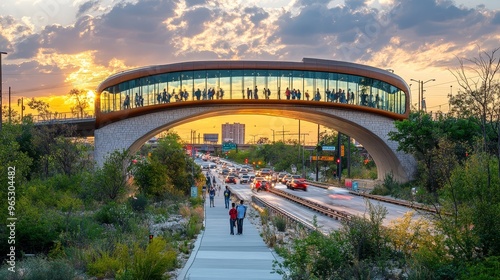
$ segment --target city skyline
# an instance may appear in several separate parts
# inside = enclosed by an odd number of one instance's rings
[[[197,60],[253,60],[300,61],[304,56],[360,63],[392,71],[403,78],[412,88],[412,105],[417,106],[416,92],[419,86],[412,80],[429,81],[423,88],[427,111],[448,111],[448,96],[459,90],[455,78],[451,72],[459,66],[457,58],[474,58],[480,50],[487,51],[497,47],[500,37],[500,2],[463,0],[457,1],[376,0],[316,1],[312,0],[283,1],[215,1],[194,0],[178,1],[170,0],[132,1],[36,1],[18,0],[13,3],[0,3],[0,51],[8,53],[2,55],[3,91],[2,105],[7,105],[8,86],[12,88],[12,108],[18,112],[17,99],[35,97],[50,103],[52,112],[68,112],[72,104],[66,94],[73,88],[88,90],[88,96],[93,98],[98,84],[111,74],[137,67]],[[283,126],[294,126],[296,120],[266,119],[269,117],[255,117],[256,123],[248,126],[248,134],[269,134],[271,128],[260,129],[258,124],[279,123]],[[202,124],[193,123],[191,129],[205,128]]]

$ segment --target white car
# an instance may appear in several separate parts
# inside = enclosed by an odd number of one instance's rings
[[[242,175],[240,178],[240,184],[246,184],[250,183],[250,176],[246,175]]]

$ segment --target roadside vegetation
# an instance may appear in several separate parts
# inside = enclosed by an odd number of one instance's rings
[[[438,211],[416,219],[413,213],[407,213],[404,217],[388,226],[382,226],[386,210],[371,204],[365,216],[343,221],[341,229],[326,236],[319,230],[298,232],[292,242],[275,245],[276,249],[284,259],[284,263],[276,264],[275,271],[287,279],[473,279],[489,280],[500,279],[500,161],[500,83],[498,73],[500,69],[499,48],[491,52],[480,52],[476,59],[459,59],[460,68],[454,73],[460,86],[460,93],[450,98],[451,113],[431,115],[425,112],[413,112],[408,119],[396,122],[396,131],[389,134],[392,140],[398,142],[400,150],[413,155],[418,163],[417,173],[413,181],[403,184],[398,182],[389,174],[381,185],[374,189],[373,194],[388,195],[425,203],[434,207]]]
[[[2,255],[2,265],[0,269],[0,279],[170,279],[177,269],[183,266],[182,257],[188,255],[192,248],[192,242],[201,229],[203,218],[202,200],[190,198],[191,186],[198,186],[200,191],[204,178],[200,170],[185,153],[176,134],[169,134],[161,140],[157,148],[150,151],[150,157],[136,159],[124,151],[116,151],[108,156],[102,167],[96,167],[92,161],[92,145],[79,138],[58,136],[56,128],[39,128],[33,125],[28,116],[21,122],[10,124],[4,123],[1,133],[0,164],[3,174],[7,174],[7,167],[12,166],[16,167],[15,180],[15,215],[18,219],[16,223],[15,248],[15,274],[7,270],[6,254]],[[0,240],[8,240],[8,227],[0,227]],[[7,203],[2,203],[0,219],[7,221]],[[11,244],[0,242],[0,252],[9,252]],[[7,175],[0,177],[2,186],[7,186]],[[7,198],[7,188],[1,188],[1,197]],[[62,127],[68,133],[72,127]]]

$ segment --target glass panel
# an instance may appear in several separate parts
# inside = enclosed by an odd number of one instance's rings
[[[180,73],[181,81],[181,85],[183,93],[182,97],[184,101],[193,100],[194,96],[194,92],[193,87],[194,87],[193,82],[193,72],[191,71],[185,71]]]
[[[230,74],[228,70],[222,70],[220,71],[219,88],[220,98],[223,99],[231,99],[231,79]]]
[[[244,70],[244,83],[243,83],[245,90],[247,94],[247,99],[254,99],[254,91],[255,87],[254,78],[254,70]]]
[[[327,73],[323,72],[316,72],[314,76],[315,76],[315,85],[312,92],[310,90],[310,98],[311,98],[317,94],[318,91],[322,97],[321,101],[322,100],[329,102],[331,97],[331,92],[328,86],[328,77]]]
[[[231,76],[232,74],[231,93],[231,99],[238,99],[242,98],[245,99],[246,97],[246,92],[244,88],[243,87],[243,71],[241,70],[232,70]]]
[[[169,76],[168,87],[168,91],[170,94],[172,99],[169,101],[173,102],[177,102],[181,101],[181,97],[179,93],[180,91],[180,74],[177,72],[173,73],[170,73]]]
[[[216,99],[217,98],[218,82],[218,75],[217,70],[208,70],[207,73],[207,89],[208,87],[207,94],[207,98],[210,100]]]
[[[193,85],[193,89],[194,87],[195,91],[194,95],[196,100],[206,100],[207,98],[206,85],[206,72],[207,71],[204,70],[200,71],[194,71],[193,74],[194,80]]]
[[[330,101],[333,102],[338,102],[338,74],[334,73],[328,73],[328,82],[327,89],[332,92],[331,93]]]
[[[281,76],[280,80],[281,90],[280,94],[281,94],[283,98],[290,99],[291,99],[292,84],[293,76],[293,71],[288,70],[285,70],[281,71]]]
[[[316,76],[315,72],[308,71],[304,71],[304,84],[302,100],[321,100],[321,98],[318,98],[323,94],[319,93],[317,96],[315,95],[317,87],[316,82],[315,76]]]
[[[338,102],[343,103],[347,103],[347,94],[346,92],[348,88],[348,75],[344,74],[339,74],[337,95],[338,97]]]
[[[304,86],[303,71],[298,71],[294,70],[293,72],[292,89],[292,95],[291,99],[293,100],[295,99],[299,100],[303,98]]]
[[[267,79],[267,89],[268,87],[270,93],[269,98],[272,99],[278,99],[278,88],[279,86],[278,81],[279,71],[275,70],[268,70]]]
[[[261,99],[266,99],[268,98],[267,91],[267,70],[256,70],[255,73],[255,80],[258,93],[258,98]],[[255,88],[254,86],[254,90],[255,92]]]

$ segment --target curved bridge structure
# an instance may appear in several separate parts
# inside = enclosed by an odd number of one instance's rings
[[[386,134],[395,129],[393,121],[407,118],[409,113],[409,88],[401,78],[385,70],[351,63],[304,58],[303,62],[262,62],[222,61],[192,62],[141,68],[117,74],[110,77],[99,86],[96,107],[95,158],[98,164],[102,164],[106,155],[117,149],[126,149],[135,152],[149,139],[160,132],[185,123],[215,116],[239,114],[255,114],[296,118],[316,123],[337,130],[354,138],[367,149],[377,166],[379,179],[384,178],[385,174],[392,173],[395,179],[406,181],[412,178],[416,168],[416,163],[412,156],[397,151],[397,143],[390,141]]]

